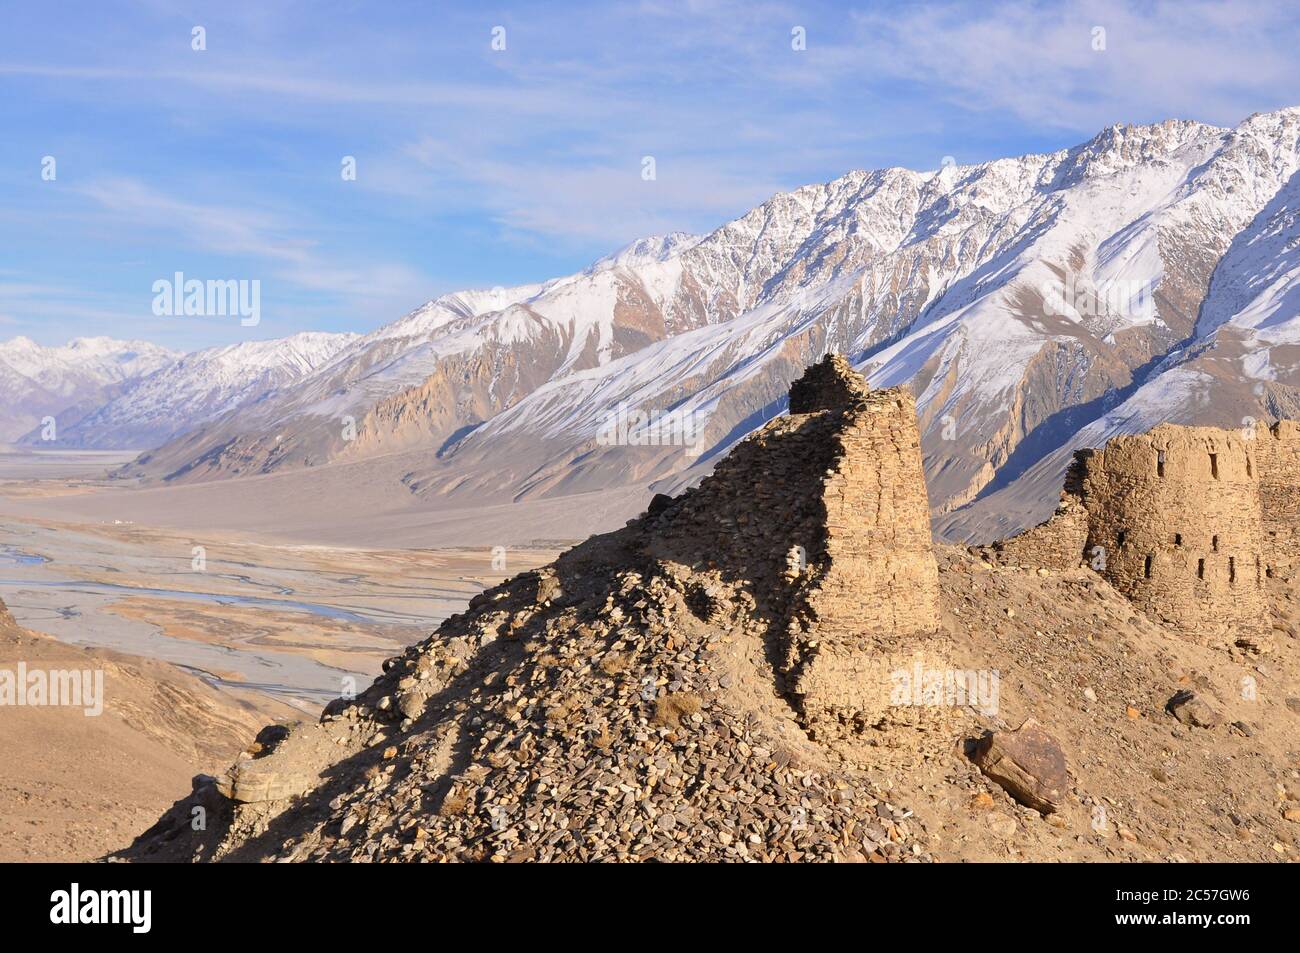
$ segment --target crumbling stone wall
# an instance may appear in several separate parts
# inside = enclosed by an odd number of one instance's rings
[[[990,547],[990,554],[1003,563],[1069,570],[1086,561],[1151,618],[1187,630],[1213,632],[1260,629],[1266,620],[1264,520],[1261,505],[1261,475],[1265,457],[1245,432],[1162,424],[1146,434],[1116,436],[1101,449],[1077,452],[1058,513],[1042,525]]]
[[[913,397],[901,389],[871,392],[844,360],[834,355],[817,364],[791,390],[791,405],[803,411],[774,419],[734,449],[699,486],[675,500],[652,505],[647,548],[657,558],[698,568],[716,568],[725,580],[741,580],[756,600],[756,610],[769,618],[786,693],[798,702],[810,726],[877,721],[889,706],[890,670],[912,667],[919,647],[914,638],[939,628],[938,580]]]
[[[1262,513],[1265,562],[1269,569],[1289,572],[1295,568],[1300,540],[1300,422],[1289,420],[1275,422],[1269,429],[1255,428],[1255,454],[1258,464],[1258,487]]]
[[[1090,515],[1087,550],[1101,558],[1093,562],[1102,574],[1152,618],[1188,629],[1252,628],[1262,625],[1265,615],[1262,525],[1254,447],[1237,431],[1164,425],[1145,434],[1114,437],[1103,449],[1081,455],[1084,500]]]
[[[917,666],[942,670],[948,665],[928,650],[926,636],[939,628],[938,582],[914,401],[908,392],[894,388],[855,399],[842,414],[834,463],[822,483],[828,567],[808,589],[789,627],[785,659],[792,693],[801,699],[805,718],[815,733],[832,734],[876,725],[895,709],[889,692],[893,673]]]
[[[869,388],[865,379],[854,371],[848,361],[839,354],[831,354],[809,368],[791,387],[789,397],[789,414],[802,415],[832,408],[843,408],[869,393]]]
[[[716,572],[723,580],[749,586],[772,612],[788,612],[796,573],[790,568],[825,563],[824,507],[820,495],[820,474],[834,463],[836,421],[826,414],[776,418],[736,446],[698,486],[671,500],[661,496],[652,501],[647,517],[645,551],[654,558],[684,565],[697,573]]]
[[[834,462],[822,480],[821,496],[825,512],[826,551],[831,567],[818,588],[808,594],[808,607],[819,621],[821,634],[854,638],[866,633],[906,634],[938,628],[938,584],[914,400],[905,390],[893,389],[866,394],[843,412],[835,438]]]
[[[1081,469],[1076,461],[1069,469],[1056,512],[1045,522],[1007,539],[994,542],[986,550],[986,555],[993,561],[1003,565],[1066,571],[1078,568],[1083,558],[1088,535],[1089,521],[1088,511],[1081,498],[1082,489],[1080,483]]]

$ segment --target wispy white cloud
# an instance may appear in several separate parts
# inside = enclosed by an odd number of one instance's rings
[[[1101,0],[1064,4],[1006,0],[978,6],[948,2],[921,3],[884,12],[855,12],[854,44],[839,51],[842,66],[858,59],[884,74],[917,84],[929,96],[975,112],[1009,111],[1024,122],[1090,132],[1117,122],[1179,117],[1233,124],[1255,111],[1291,104],[1300,97],[1300,59],[1296,55],[1295,4],[1269,1],[1248,4],[1184,0],[1141,3]]]
[[[121,334],[135,326],[138,321],[149,313],[147,305],[132,309],[129,302],[122,302],[93,289],[81,289],[68,285],[54,285],[26,282],[0,281],[0,323],[13,326],[30,326],[33,315],[64,327],[70,322],[79,323],[84,329],[95,329],[103,333]]]
[[[184,200],[162,192],[136,180],[119,178],[92,182],[80,189],[126,226],[170,233],[177,246],[202,249],[252,262],[263,261],[269,276],[305,290],[338,294],[357,301],[416,301],[429,285],[428,277],[405,266],[382,262],[361,262],[322,253],[317,239],[301,235],[309,224],[253,208],[246,204],[203,203]]]
[[[201,247],[224,254],[253,256],[304,265],[312,262],[313,240],[292,237],[290,226],[273,216],[245,205],[194,202],[167,195],[144,183],[130,178],[97,179],[79,188],[81,192],[118,217],[123,223],[152,230],[171,231],[181,243],[194,247]]]
[[[761,201],[779,189],[779,183],[750,173],[745,177],[711,159],[659,150],[652,142],[625,145],[617,159],[605,155],[580,158],[524,156],[510,162],[464,151],[459,144],[436,137],[425,137],[408,145],[401,155],[388,158],[371,176],[377,188],[426,197],[439,187],[435,179],[450,180],[475,192],[482,207],[518,241],[540,239],[580,240],[618,244],[646,235],[721,223],[733,213]]]

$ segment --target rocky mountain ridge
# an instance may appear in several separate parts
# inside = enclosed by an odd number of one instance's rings
[[[0,344],[0,441],[15,441],[34,428],[37,438],[50,436],[46,418],[53,418],[56,426],[77,419],[113,398],[136,381],[174,360],[178,356],[170,350],[143,341],[118,341],[105,337],[77,338],[60,347],[46,347],[20,335]]]
[[[445,296],[346,346],[334,360],[257,404],[235,409],[151,453],[129,472],[171,482],[214,480],[393,455],[410,458],[402,488],[433,506],[557,496],[621,486],[673,491],[697,481],[733,442],[784,409],[784,392],[803,366],[830,351],[842,351],[876,386],[906,386],[916,396],[938,530],[951,539],[999,535],[1049,514],[1058,481],[1074,449],[1163,419],[1210,424],[1285,416],[1297,402],[1289,368],[1291,206],[1300,154],[1300,109],[1254,115],[1231,130],[1178,119],[1146,126],[1114,126],[1075,148],[923,173],[897,168],[857,173],[776,196],[709,235],[645,239],[575,275],[537,285]],[[600,440],[612,417],[624,412],[685,417],[700,426],[692,448]]]
[[[229,411],[250,406],[327,364],[358,335],[305,332],[281,339],[248,342],[205,349],[174,358],[171,362],[137,379],[121,395],[60,427],[57,441],[49,442],[37,430],[24,436],[22,443],[62,449],[132,449],[156,447]]]

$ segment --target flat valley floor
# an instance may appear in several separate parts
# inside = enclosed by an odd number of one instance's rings
[[[148,525],[151,494],[132,493],[104,477],[130,454],[72,453],[0,453],[0,594],[20,627],[52,638],[13,646],[0,665],[58,657],[85,666],[85,659],[167,662],[170,666],[135,665],[135,681],[109,678],[105,718],[84,717],[81,713],[0,708],[0,859],[87,859],[121,844],[131,825],[119,816],[153,817],[188,790],[189,776],[200,766],[184,762],[195,745],[180,735],[199,730],[210,716],[229,737],[203,751],[216,770],[267,721],[315,718],[326,701],[367,687],[386,658],[424,637],[486,586],[554,559],[564,542],[530,545],[446,544],[456,531],[444,532],[429,548],[385,548],[372,545],[317,544],[237,527],[218,510],[179,504],[158,510],[172,525]],[[194,722],[167,726],[177,710],[148,713],[150,697],[166,696],[168,683],[197,698]],[[136,695],[134,734],[125,739],[116,708]],[[175,757],[148,770],[149,755],[135,749],[159,741]],[[135,759],[139,770],[120,774],[121,758]],[[114,796],[97,799],[86,793],[108,790]],[[286,513],[309,528],[309,518]]]

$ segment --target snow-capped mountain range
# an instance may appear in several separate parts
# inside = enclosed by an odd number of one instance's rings
[[[1001,532],[1050,512],[1070,450],[1165,420],[1226,424],[1300,413],[1300,212],[1300,108],[1254,115],[1231,130],[1178,119],[1147,126],[1114,126],[1075,148],[923,173],[898,168],[861,172],[780,194],[708,235],[645,238],[571,276],[535,285],[447,295],[370,334],[349,339],[291,380],[210,405],[214,412],[136,462],[130,472],[173,482],[216,479],[399,455],[403,489],[428,498],[504,500],[628,486],[670,490],[696,478],[733,442],[781,410],[788,382],[828,349],[846,353],[875,386],[907,385],[917,394],[931,495],[939,527],[953,537]],[[607,437],[610,418],[622,411],[664,413],[692,421],[692,447]],[[151,392],[139,386],[125,396],[146,417]],[[86,418],[89,430],[111,428],[109,415]]]
[[[0,442],[13,441],[45,420],[66,413],[77,414],[111,399],[131,382],[149,374],[176,359],[176,353],[153,344],[139,341],[118,341],[106,337],[78,338],[59,348],[43,346],[25,337],[17,337],[0,344]]]
[[[45,347],[22,337],[0,344],[0,383],[5,389],[7,440],[44,449],[139,449],[157,446],[223,413],[255,401],[321,367],[356,335],[309,332],[278,340],[249,342],[183,354],[143,342],[114,340],[106,337],[76,339],[62,347]]]
[[[305,332],[281,339],[247,342],[202,350],[180,357],[136,381],[119,396],[60,428],[56,447],[96,449],[135,449],[156,447],[228,411],[247,406],[300,379],[327,363],[357,335]],[[41,443],[41,435],[36,430],[25,437],[23,443]]]

